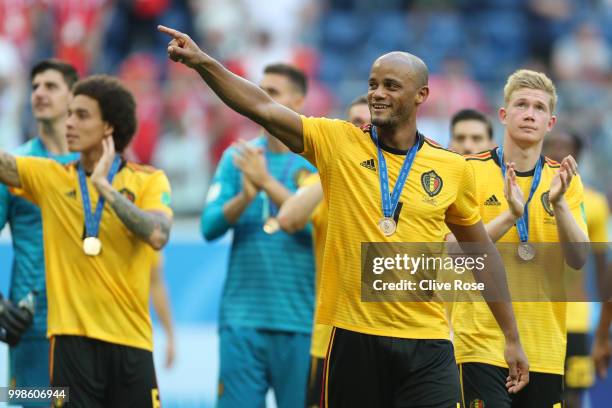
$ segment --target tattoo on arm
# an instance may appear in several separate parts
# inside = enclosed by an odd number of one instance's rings
[[[166,244],[169,238],[171,225],[171,221],[165,214],[144,211],[139,208],[133,203],[116,190],[112,190],[112,199],[108,201],[117,215],[128,229],[137,236],[151,245],[154,249],[159,250]]]
[[[12,187],[21,187],[19,176],[17,169],[16,160],[14,156],[4,151],[0,151],[0,182]]]

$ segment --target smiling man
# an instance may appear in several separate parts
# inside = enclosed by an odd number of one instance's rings
[[[148,308],[151,262],[150,247],[159,251],[168,240],[172,217],[169,182],[163,172],[127,162],[120,156],[134,135],[136,127],[135,102],[132,96],[117,80],[103,76],[95,76],[76,83],[67,119],[67,140],[70,151],[81,153],[80,161],[66,165],[45,158],[15,157],[0,150],[0,181],[41,208],[49,307],[48,334],[51,338],[51,386],[70,388],[70,405],[77,407],[150,407],[159,402],[152,353],[152,331]]]
[[[21,198],[11,194],[5,185],[0,185],[0,230],[8,223],[11,229],[14,257],[12,267],[9,300],[15,305],[31,291],[37,292],[33,325],[25,332],[17,344],[14,332],[9,351],[10,371],[9,375],[10,385],[20,387],[49,386],[49,342],[46,337],[47,319],[47,301],[45,281],[45,271],[40,210],[33,204]],[[71,96],[71,88],[78,79],[76,71],[71,65],[58,60],[42,60],[31,69],[31,102],[33,115],[38,125],[38,135],[14,151],[15,155],[45,157],[65,163],[78,159],[78,155],[69,152],[65,136],[68,107]],[[11,308],[7,307],[3,313],[10,313]]]
[[[257,86],[233,74],[199,48],[187,35],[165,27],[158,28],[172,37],[167,49],[169,57],[195,69],[206,83],[228,106],[260,124],[293,151],[301,154],[318,168],[328,211],[328,224],[318,300],[317,323],[333,326],[326,362],[322,406],[343,407],[417,406],[456,407],[460,397],[459,381],[443,305],[436,302],[363,302],[361,298],[361,242],[442,242],[445,222],[460,240],[482,243],[487,255],[487,273],[477,276],[509,300],[503,265],[482,224],[473,195],[475,187],[470,167],[462,156],[443,149],[417,131],[416,116],[418,108],[429,97],[428,70],[422,60],[410,54],[395,52],[383,55],[374,62],[370,73],[368,99],[373,127],[363,130],[348,122],[323,118],[306,118],[276,102]],[[512,370],[509,390],[514,393],[528,382],[527,362],[521,347],[512,308],[508,301],[489,304],[506,336],[506,355]],[[391,204],[389,180],[396,185]],[[372,165],[365,167],[360,163],[370,160]],[[435,204],[426,198],[436,196]]]

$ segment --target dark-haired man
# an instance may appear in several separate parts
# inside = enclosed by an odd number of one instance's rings
[[[135,102],[132,96],[117,80],[104,76],[94,76],[75,84],[68,112],[66,137],[69,151],[81,153],[79,161],[66,165],[44,158],[16,157],[0,151],[0,181],[38,205],[41,209],[48,297],[49,301],[48,334],[51,338],[51,386],[69,387],[70,407],[155,407],[159,400],[152,357],[152,331],[148,308],[151,261],[149,246],[158,251],[168,240],[172,217],[169,182],[163,172],[127,162],[120,156],[133,136],[136,127]]]
[[[47,304],[41,218],[39,208],[22,198],[10,194],[6,185],[0,185],[0,230],[8,223],[11,229],[14,256],[11,275],[9,302],[15,305],[31,291],[37,292],[33,325],[22,334],[21,339],[17,344],[20,333],[12,333],[9,342],[9,380],[12,387],[41,387],[49,385],[49,343],[46,337],[47,319]],[[76,69],[69,64],[58,60],[43,60],[33,67],[30,74],[31,86],[31,102],[33,114],[38,126],[38,135],[14,151],[15,155],[45,157],[52,158],[63,163],[75,160],[78,156],[69,152],[65,136],[68,106],[71,95],[71,88],[78,79]],[[2,314],[10,313],[12,307],[3,308]]]
[[[368,84],[368,99],[373,127],[360,129],[347,122],[322,118],[306,118],[279,103],[253,84],[233,74],[201,50],[189,36],[161,25],[158,29],[172,37],[167,49],[170,58],[195,69],[206,83],[228,106],[261,125],[294,152],[298,152],[318,168],[328,211],[328,224],[321,276],[321,291],[317,298],[317,323],[334,326],[325,362],[322,401],[324,407],[419,406],[453,407],[459,402],[460,387],[444,306],[438,302],[367,302],[362,300],[361,250],[363,242],[443,242],[443,225],[447,224],[460,241],[481,243],[486,254],[485,267],[477,276],[485,288],[485,295],[496,293],[500,299],[510,299],[501,258],[484,229],[473,194],[475,190],[473,173],[463,157],[440,147],[417,131],[417,110],[429,98],[428,68],[420,58],[404,52],[392,52],[381,56],[373,63]],[[528,364],[521,345],[511,304],[507,301],[487,303],[505,333],[505,356],[511,371],[507,387],[510,392],[517,392],[528,383]]]
[[[370,123],[370,113],[368,104],[367,95],[363,95],[354,99],[349,105],[347,111],[347,120],[352,123],[356,126],[360,127],[369,123]]]
[[[484,114],[476,110],[470,109],[465,109],[456,113],[451,119],[451,139],[449,149],[461,154],[474,154],[484,151],[493,147],[493,130],[491,122]]]
[[[281,231],[276,217],[278,209],[314,169],[305,159],[293,153],[275,137],[266,132],[262,136],[249,143],[241,142],[225,151],[213,178],[202,217],[202,232],[206,240],[216,239],[230,229],[234,232],[227,277],[221,303],[219,327],[220,343],[220,365],[218,407],[263,407],[268,388],[274,389],[277,405],[281,408],[303,407],[308,373],[314,294],[314,262],[310,232],[303,230],[291,236]],[[266,94],[283,106],[294,111],[300,111],[307,91],[305,74],[290,65],[274,64],[265,68],[260,87]]]

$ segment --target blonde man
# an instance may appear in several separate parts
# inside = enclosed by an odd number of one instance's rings
[[[525,261],[519,266],[508,267],[509,280],[521,273],[539,273],[529,263],[535,250],[533,243],[556,242],[562,244],[587,242],[586,225],[581,213],[583,187],[577,172],[577,164],[571,156],[564,158],[560,164],[541,155],[544,137],[555,125],[556,92],[552,81],[544,74],[528,70],[519,70],[510,76],[504,89],[504,106],[499,109],[499,118],[505,128],[503,146],[480,154],[467,156],[474,169],[476,184],[476,197],[488,233],[494,241],[517,244],[517,255]],[[457,360],[461,376],[463,406],[468,407],[509,407],[534,408],[562,406],[564,362],[566,347],[566,302],[514,303],[520,334],[531,365],[530,384],[516,395],[509,395],[506,390],[508,370],[504,360],[503,335],[484,303],[466,303],[454,304],[452,315]],[[582,268],[587,256],[587,247],[578,245],[562,245],[565,263],[574,268]]]

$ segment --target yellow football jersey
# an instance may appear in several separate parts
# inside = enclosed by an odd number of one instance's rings
[[[48,302],[48,336],[61,335],[74,335],[87,337],[118,344],[152,350],[152,330],[149,312],[150,273],[153,261],[152,250],[146,243],[132,234],[118,217],[108,203],[104,206],[99,235],[103,247],[101,254],[95,257],[87,256],[83,250],[84,228],[84,213],[76,163],[62,165],[52,160],[28,157],[17,157],[17,165],[22,188],[15,192],[33,201],[41,208],[42,218]],[[171,216],[169,183],[163,171],[127,162],[119,171],[112,182],[114,188],[143,210],[158,211]],[[87,177],[88,187],[92,208],[96,206],[99,198],[96,190]]]
[[[522,344],[529,360],[531,371],[556,374],[563,374],[566,348],[566,302],[514,302],[513,304]],[[507,367],[504,357],[504,337],[486,303],[482,302],[458,302],[452,306],[452,316],[456,358],[458,363],[477,362]],[[507,210],[509,206],[504,198],[504,182],[495,148],[489,152],[467,157],[468,162],[473,165],[477,188],[476,196],[484,223],[488,223]],[[541,180],[529,205],[529,242],[558,242],[557,228],[552,208],[548,200],[548,192],[551,182],[559,167],[558,163],[546,159],[543,166]],[[572,213],[579,226],[586,232],[586,227],[581,208],[583,197],[583,187],[580,179],[577,175],[572,181],[565,196]],[[534,171],[526,173],[517,172],[517,182],[523,191],[524,197],[528,197]],[[520,241],[516,227],[512,227],[498,242],[503,243],[516,243]],[[507,266],[506,272],[510,279],[519,272]]]
[[[609,214],[608,204],[605,195],[589,188],[585,186],[584,193],[584,206],[589,238],[592,243],[608,243],[607,229]],[[573,333],[588,333],[590,326],[590,304],[587,302],[569,302],[567,310],[567,331]],[[605,250],[604,244],[597,244],[592,246],[593,251],[598,251]],[[584,285],[582,289],[584,292]]]
[[[324,250],[328,219],[327,214],[327,205],[323,200],[315,209],[311,215],[311,219],[313,226],[313,243],[315,255],[316,266],[315,295],[317,297],[320,290],[320,276]],[[326,353],[332,329],[332,326],[314,323],[311,344],[311,355],[318,358],[325,358]],[[314,173],[307,177],[303,182],[302,187],[307,187],[321,182],[318,174]]]
[[[474,194],[475,189],[473,172],[464,157],[446,150],[419,134],[418,151],[400,198],[396,212],[397,230],[391,237],[385,237],[377,225],[383,216],[378,170],[377,149],[368,132],[340,120],[302,117],[304,140],[304,156],[319,169],[325,200],[328,207],[328,223],[321,276],[321,288],[317,303],[317,322],[367,334],[418,339],[449,339],[449,328],[443,305],[438,302],[364,302],[361,298],[361,242],[443,242],[446,221],[458,225],[473,225],[481,220]],[[390,190],[394,186],[407,152],[383,147],[388,169]]]

